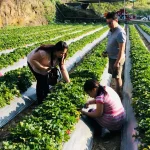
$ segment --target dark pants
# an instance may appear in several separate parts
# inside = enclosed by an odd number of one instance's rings
[[[91,126],[92,126],[94,130],[94,134],[95,136],[99,136],[100,135],[102,131],[102,127],[101,127],[99,123],[98,125],[98,123],[94,118],[88,117],[89,121],[91,122]],[[93,109],[91,109],[87,112],[92,112]]]
[[[36,91],[37,99],[39,104],[42,103],[42,102],[46,97],[49,91],[49,86],[47,81],[48,75],[42,75],[38,73],[35,72],[32,68],[30,64],[28,62],[28,65],[31,71],[35,77],[37,81],[36,87]]]
[[[88,117],[87,117],[91,123],[92,127],[93,125],[94,131],[94,135],[99,136],[101,133],[102,135],[102,128],[105,128],[101,126],[100,125],[94,118]],[[121,129],[119,130],[109,130],[111,134],[110,137],[111,137],[111,135],[121,134],[119,133],[121,133]],[[91,112],[94,110],[92,109],[91,109],[87,112]],[[108,129],[107,128],[107,130],[108,130]],[[105,134],[105,133],[104,132],[104,134]]]

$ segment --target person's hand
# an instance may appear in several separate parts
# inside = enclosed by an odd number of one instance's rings
[[[85,102],[84,108],[88,108],[90,104],[88,101],[86,104]]]
[[[81,108],[79,111],[80,111],[82,115],[83,115],[85,111],[84,112]]]
[[[81,108],[80,112],[83,114],[84,112]]]
[[[42,69],[43,71],[50,72],[50,68],[45,66],[43,66]]]
[[[114,67],[115,69],[119,68],[119,64],[120,66],[119,62],[115,62]]]
[[[105,50],[102,54],[103,57],[107,57],[108,55],[106,51]]]
[[[80,111],[82,115],[88,115],[86,114],[87,112],[81,109]]]

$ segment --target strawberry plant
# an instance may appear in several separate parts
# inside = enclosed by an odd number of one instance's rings
[[[14,96],[20,97],[22,92],[26,91],[32,84],[33,81],[35,80],[31,72],[27,67],[22,67],[24,68],[20,68],[16,70],[11,71],[5,74],[5,76],[0,77],[0,87],[1,85],[0,91],[1,95],[0,93],[0,107],[6,106],[5,105],[10,103],[11,102],[9,101],[14,99]]]

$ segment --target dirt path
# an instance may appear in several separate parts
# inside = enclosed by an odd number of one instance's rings
[[[93,146],[92,150],[120,150],[121,138],[121,134],[117,133],[116,135],[113,135],[109,137],[105,138],[101,138],[100,136],[98,137],[99,136],[95,137],[97,136],[94,137]]]

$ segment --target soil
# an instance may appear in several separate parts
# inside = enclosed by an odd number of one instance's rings
[[[106,138],[101,138],[100,136],[96,136],[94,137],[93,146],[92,150],[120,150],[121,138],[121,134],[119,133],[115,134],[117,135],[112,135]]]

